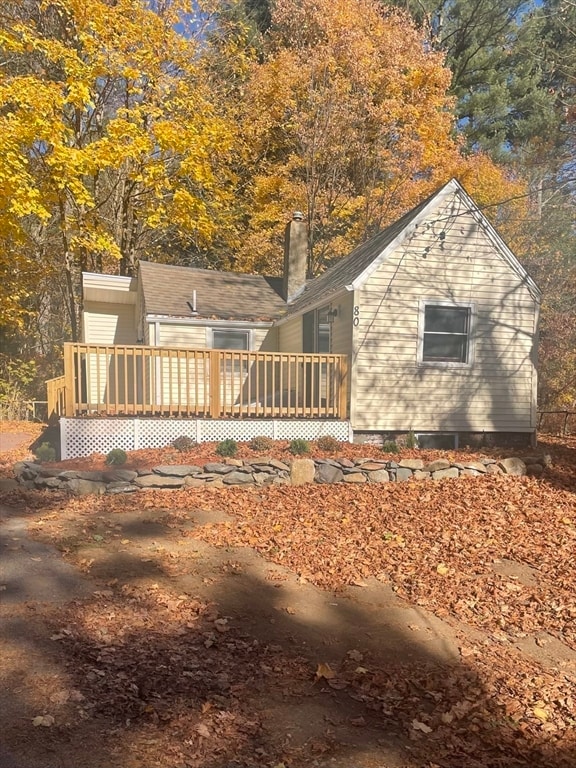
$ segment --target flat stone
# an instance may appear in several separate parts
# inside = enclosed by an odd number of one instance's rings
[[[413,473],[411,469],[405,467],[399,466],[396,470],[396,482],[406,481],[412,479]]]
[[[495,463],[491,463],[486,466],[486,474],[493,475],[498,475],[503,474],[503,470]]]
[[[316,465],[322,465],[324,464],[334,466],[340,468],[341,466],[340,462],[330,458],[322,458],[324,459],[319,459],[315,460]]]
[[[40,488],[45,488],[56,489],[63,488],[66,484],[64,480],[59,477],[44,477],[36,476],[33,481],[34,486]]]
[[[107,485],[105,493],[113,495],[118,494],[138,492],[138,488],[131,483],[127,482],[117,481],[119,482],[113,482]]]
[[[241,467],[245,464],[242,460],[233,458],[225,458],[224,463],[231,466],[236,468]]]
[[[67,482],[66,487],[73,495],[81,496],[94,494],[99,495],[106,493],[106,484],[81,478],[73,478]]]
[[[77,479],[90,481],[97,482],[104,482],[104,473],[99,471],[78,471],[71,470],[60,473],[60,476],[68,480],[72,480]]]
[[[413,479],[418,480],[423,480],[430,479],[431,476],[429,472],[424,471],[420,470],[415,470],[413,474]]]
[[[510,457],[503,459],[498,462],[498,466],[502,469],[505,474],[517,476],[522,476],[526,474],[526,464],[519,458]]]
[[[209,480],[206,481],[206,487],[213,488],[223,488],[224,486],[223,477],[225,476],[220,475],[218,476],[212,475]]]
[[[314,482],[314,478],[316,470],[314,463],[311,459],[303,458],[298,458],[293,460],[290,470],[290,483],[295,486],[302,485]]]
[[[346,458],[343,458],[339,460],[340,466],[344,468],[352,468],[356,466],[356,464],[352,461]]]
[[[205,479],[201,479],[197,476],[188,475],[184,480],[185,487],[203,487],[207,484]]]
[[[437,480],[448,478],[456,478],[459,476],[459,472],[458,468],[454,467],[448,467],[448,468],[436,470],[437,471],[432,472],[432,479]]]
[[[541,464],[534,463],[527,465],[526,471],[527,475],[537,477],[543,474],[544,468]]]
[[[390,478],[389,472],[384,469],[380,469],[375,471],[370,471],[368,474],[368,482],[373,483],[378,483],[389,482]]]
[[[363,471],[367,471],[369,472],[381,470],[386,467],[386,462],[376,462],[371,460],[360,463],[359,465]]]
[[[114,483],[119,482],[130,483],[138,476],[137,472],[131,470],[117,469],[113,469],[103,473],[103,480],[108,483]]]
[[[449,461],[440,459],[427,464],[424,468],[424,470],[433,473],[437,471],[447,469],[451,466]]]
[[[225,474],[234,471],[235,468],[233,466],[222,463],[211,462],[204,465],[204,472],[211,473],[221,474]]]
[[[50,478],[57,477],[61,476],[66,478],[68,473],[62,471],[58,469],[40,467],[38,474],[41,477]],[[82,473],[78,472],[75,472],[69,476],[77,477]],[[97,473],[99,477],[100,477],[100,473]],[[91,479],[87,477],[86,479]]]
[[[267,485],[273,483],[274,475],[269,473],[263,472],[255,472],[253,475],[254,482],[258,485]]]
[[[33,479],[39,472],[41,468],[41,465],[34,462],[23,461],[21,462],[16,462],[13,467],[14,474],[17,478],[22,477],[25,479]]]
[[[480,473],[486,473],[486,465],[479,461],[471,461],[463,463],[463,468],[466,469],[474,470]]]
[[[164,476],[185,477],[188,475],[198,474],[202,471],[201,467],[194,465],[161,465],[153,468],[153,473]]]
[[[317,469],[314,480],[318,483],[326,483],[331,484],[341,482],[343,479],[343,473],[340,467],[329,465],[331,464],[321,464]]]
[[[349,483],[363,483],[367,482],[367,477],[361,472],[356,472],[354,473],[350,473],[344,474],[343,481]]]
[[[289,478],[280,476],[275,476],[272,482],[273,485],[288,485],[292,484]]]
[[[399,461],[399,468],[406,468],[414,470],[422,470],[424,467],[424,462],[420,459],[404,459]]]
[[[460,476],[478,476],[485,473],[485,469],[481,472],[478,470],[472,468],[464,467],[460,472]]]
[[[273,459],[268,462],[270,466],[276,469],[278,469],[282,471],[290,471],[290,468],[291,469],[289,465],[281,461],[274,459]]]
[[[142,488],[181,488],[184,484],[186,478],[180,477],[165,476],[154,474],[137,477],[134,481],[135,485]]]
[[[245,472],[234,471],[223,476],[222,481],[225,485],[232,485],[251,484],[254,482],[252,474]]]

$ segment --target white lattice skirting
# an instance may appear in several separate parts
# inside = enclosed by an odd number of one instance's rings
[[[186,436],[198,442],[220,441],[229,438],[239,441],[247,441],[257,436],[265,436],[281,440],[300,439],[315,440],[322,436],[329,435],[343,442],[352,442],[352,433],[349,421],[323,420],[189,420],[180,419],[168,420],[159,419],[101,418],[60,418],[62,459],[75,458],[89,455],[96,452],[106,454],[112,449],[119,448],[126,451],[144,448],[157,448],[169,446],[177,437]]]

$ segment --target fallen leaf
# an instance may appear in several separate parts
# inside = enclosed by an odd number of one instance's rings
[[[33,726],[38,727],[38,726],[49,727],[53,725],[55,721],[53,715],[44,715],[40,716],[36,716],[32,721]]]
[[[324,679],[328,680],[333,679],[337,674],[333,671],[328,663],[319,663],[317,667],[316,674],[316,680]]]
[[[195,726],[196,733],[197,732],[201,737],[205,738],[209,738],[211,734],[210,731],[207,726],[203,723],[200,723]]]
[[[431,733],[433,729],[424,723],[420,721],[414,719],[411,724],[413,729],[420,731],[426,734]]]
[[[537,718],[543,722],[547,721],[549,717],[549,715],[547,711],[540,707],[535,707],[532,711],[533,715]]]
[[[438,574],[444,576],[448,574],[449,573],[449,569],[444,563],[440,563],[437,567],[436,570]]]
[[[352,660],[357,662],[361,662],[364,658],[362,653],[355,649],[354,649],[347,652],[347,656]]]

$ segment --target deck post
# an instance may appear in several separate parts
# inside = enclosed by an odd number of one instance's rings
[[[220,417],[221,404],[220,399],[220,350],[210,350],[210,370],[209,389],[210,417],[216,419]]]
[[[339,366],[340,370],[339,391],[339,402],[338,406],[339,410],[338,417],[344,420],[347,416],[348,388],[348,358],[345,356],[341,356]]]
[[[64,343],[64,411],[63,415],[67,417],[71,417],[75,415],[74,409],[75,393],[76,388],[74,358],[74,345],[71,343]]]

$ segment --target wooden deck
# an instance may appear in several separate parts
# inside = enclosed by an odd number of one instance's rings
[[[64,345],[64,375],[47,382],[48,413],[53,416],[130,415],[201,418],[266,418],[347,419],[348,360],[343,355],[172,348],[140,346],[107,346],[69,343]]]

